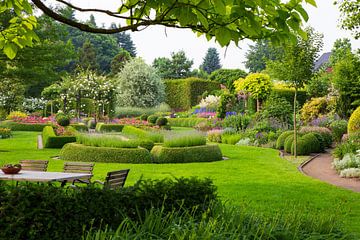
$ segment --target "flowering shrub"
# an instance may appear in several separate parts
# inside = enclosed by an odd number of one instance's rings
[[[360,168],[360,153],[358,150],[357,154],[355,154],[349,153],[344,155],[343,159],[339,160],[334,160],[333,164],[332,164],[334,168],[338,171],[339,171],[350,168]]]
[[[360,168],[349,168],[342,170],[340,173],[340,177],[347,178],[353,178],[360,177]]]
[[[207,139],[211,142],[215,142],[219,143],[223,142],[221,140],[221,135],[223,134],[223,130],[217,129],[213,130],[211,130],[207,132]]]
[[[326,97],[321,97],[319,98],[313,98],[309,101],[304,104],[301,110],[301,119],[306,123],[310,122],[315,119],[323,116],[330,112],[330,110],[333,104],[333,100],[332,99],[328,100]]]
[[[11,136],[11,129],[5,128],[0,128],[0,138],[4,139],[6,138],[10,138]]]
[[[209,110],[213,110],[213,111],[217,109],[220,103],[220,97],[218,96],[210,95],[200,101],[200,105],[199,103],[200,108],[204,108]]]
[[[59,125],[55,125],[54,130],[56,135],[59,136],[74,136],[74,132],[71,128],[67,128]]]
[[[11,111],[9,115],[8,115],[6,119],[8,120],[12,120],[22,118],[26,118],[27,116],[27,114],[19,111],[13,111],[12,113]]]
[[[25,98],[22,105],[25,111],[30,113],[38,110],[42,110],[46,107],[47,101],[45,99],[41,98]]]

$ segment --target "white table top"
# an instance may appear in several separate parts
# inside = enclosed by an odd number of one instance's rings
[[[93,174],[81,173],[75,173],[53,172],[30,171],[29,171],[21,170],[19,173],[15,174],[4,174],[1,170],[0,173],[0,180],[26,181],[44,182],[61,181],[67,181],[84,178],[93,176],[91,175]]]

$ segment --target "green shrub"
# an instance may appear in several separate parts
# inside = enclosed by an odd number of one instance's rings
[[[121,148],[99,147],[85,146],[85,145],[73,143],[69,143],[64,146],[60,152],[60,157],[62,160],[69,161],[97,162],[102,162],[125,163],[148,163],[152,162],[151,156],[148,150],[144,148]]]
[[[7,128],[0,128],[0,139],[4,139],[9,138],[12,136],[11,131],[11,129]]]
[[[115,124],[102,124],[104,123],[100,124],[98,122],[96,129],[96,131],[101,132],[121,132],[123,130],[124,126],[125,125]]]
[[[149,139],[154,142],[156,143],[160,143],[164,142],[164,136],[160,133],[146,131],[142,129],[127,125],[123,127],[122,133],[123,133],[127,135],[135,136],[139,138],[145,139]]]
[[[334,141],[339,142],[341,141],[343,135],[347,133],[347,126],[348,124],[346,120],[335,120],[337,121],[333,121],[330,125],[330,128],[332,133],[333,139]]]
[[[287,137],[286,138],[284,142],[284,151],[287,153],[291,153],[292,146],[294,141],[294,135],[290,135]],[[299,139],[299,136],[298,137]]]
[[[280,150],[285,148],[284,147],[285,141],[288,136],[293,135],[294,132],[292,131],[286,131],[282,133],[278,138],[276,142],[276,148]]]
[[[155,115],[152,115],[148,116],[147,120],[149,123],[156,124],[156,122],[159,116]]]
[[[199,124],[202,123],[207,123],[208,119],[202,118],[169,118],[168,121],[169,125],[173,127],[194,127]]]
[[[221,137],[221,139],[222,143],[227,144],[235,145],[237,143],[241,140],[242,136],[238,134],[230,134],[232,135],[227,134],[223,134]]]
[[[299,132],[300,134],[313,133],[318,133],[323,137],[325,145],[325,147],[329,147],[331,146],[333,141],[332,138],[332,134],[330,130],[328,128],[324,127],[316,127],[313,126],[309,127],[302,127]]]
[[[68,116],[64,115],[62,116],[56,116],[56,120],[59,125],[65,127],[70,125],[70,118]]]
[[[326,144],[324,139],[321,134],[320,134],[316,132],[311,133],[316,137],[319,142],[320,150],[320,152],[324,152],[325,150],[325,148]]]
[[[156,125],[159,126],[163,126],[167,125],[168,121],[167,118],[163,117],[159,117],[156,121]]]
[[[103,229],[107,226],[112,229],[116,229],[124,219],[128,218],[140,224],[150,210],[161,210],[165,214],[175,211],[192,212],[197,219],[209,208],[211,203],[217,199],[216,188],[210,179],[203,180],[196,178],[179,178],[174,180],[167,179],[159,180],[140,180],[133,186],[123,188],[115,191],[91,187],[82,188],[74,190],[45,184],[20,184],[20,186],[0,184],[1,200],[0,239],[55,240],[74,239],[80,239],[85,229]]]
[[[240,69],[219,69],[215,71],[210,74],[209,79],[213,81],[223,85],[227,87],[230,91],[233,91],[234,89],[234,81],[235,81],[241,78],[245,78],[247,75],[248,74],[244,71]]]
[[[153,155],[154,162],[159,163],[177,163],[200,162],[208,162],[217,161],[222,159],[222,154],[220,149],[218,145],[202,145],[204,146],[180,147],[171,147],[171,148],[160,146],[155,146],[151,151],[152,157]]]
[[[33,124],[21,123],[9,121],[3,121],[2,123],[1,121],[0,127],[12,129],[10,130],[15,131],[28,131],[41,132],[45,126],[50,126],[50,124]]]
[[[348,125],[348,131],[349,135],[353,134],[360,131],[360,105],[352,114],[349,120]]]
[[[322,152],[322,151],[319,140],[317,138],[313,133],[308,133],[304,135],[299,139],[305,141],[306,145],[309,146],[310,149],[309,149],[311,153],[317,153]]]
[[[249,124],[251,120],[251,117],[247,115],[239,114],[236,115],[228,116],[224,119],[222,126],[227,128],[228,127],[235,129],[238,132],[245,130]]]
[[[148,117],[148,114],[145,113],[140,116],[140,120],[147,121]]]
[[[348,141],[337,145],[333,151],[332,153],[334,157],[341,159],[347,154],[350,153],[355,154],[358,149],[359,151],[360,147],[360,143],[355,142],[351,141]]]
[[[71,128],[72,127],[77,131],[82,132],[86,132],[88,131],[88,127],[84,124],[80,123],[73,123],[75,124],[70,124]]]
[[[275,94],[282,98],[285,98],[293,107],[294,99],[294,95],[295,91],[293,89],[285,88],[280,88],[276,87],[272,89],[273,94]],[[307,100],[308,99],[307,92],[304,90],[298,90],[297,95],[297,102],[299,103],[299,107],[302,107]]]
[[[161,103],[160,105],[153,108],[147,108],[127,107],[120,107],[116,108],[116,116],[119,118],[134,117],[138,117],[144,114],[148,116],[157,113],[166,113],[171,111],[171,108],[165,103]]]
[[[192,134],[194,135],[189,135],[173,137],[169,139],[165,139],[164,144],[165,147],[182,147],[199,146],[206,145],[206,139],[204,136],[196,134]]]
[[[310,141],[305,140],[301,138],[297,140],[297,145],[296,143],[297,149],[297,155],[301,155],[305,156],[309,155],[312,151],[311,150],[312,146],[310,145]],[[291,147],[291,154],[294,155],[294,147],[295,143],[294,141]]]
[[[212,81],[195,78],[187,78],[189,79],[172,80],[168,80],[164,81],[165,85],[166,101],[170,106],[173,109],[181,110],[185,110],[189,109],[193,106],[197,105],[201,99],[203,93],[207,91],[208,92],[212,92],[212,91],[220,89],[220,84]]]
[[[56,135],[52,126],[45,126],[42,133],[42,139],[44,148],[62,148],[65,144],[69,143],[76,142],[76,137],[74,136],[56,136]]]

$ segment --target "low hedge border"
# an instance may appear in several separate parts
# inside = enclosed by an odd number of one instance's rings
[[[175,127],[194,127],[200,123],[206,122],[209,120],[205,118],[168,118],[168,122],[170,126]]]
[[[153,157],[153,161],[157,163],[179,163],[202,162],[209,162],[222,160],[222,154],[220,149],[218,145],[203,145],[205,146],[181,147],[174,147],[170,148],[161,146],[154,146],[151,152]]]
[[[152,163],[152,158],[149,151],[144,148],[120,148],[98,147],[86,146],[81,144],[73,143],[69,143],[64,146],[60,152],[60,157],[62,160],[71,161],[94,162],[102,162],[125,163]]]
[[[45,126],[42,133],[43,146],[46,148],[62,148],[65,144],[69,143],[76,142],[76,137],[74,136],[56,136],[56,135],[52,126]]]
[[[70,126],[74,128],[76,131],[83,132],[88,132],[88,128],[87,125],[83,124],[70,124]]]
[[[21,123],[10,121],[3,121],[2,123],[1,121],[0,127],[3,127],[11,129],[13,131],[30,131],[39,132],[43,131],[43,128],[47,126],[51,126],[51,124],[31,124]]]
[[[112,124],[98,123],[95,129],[96,129],[97,132],[122,132],[122,131],[124,127],[124,125],[116,124]]]

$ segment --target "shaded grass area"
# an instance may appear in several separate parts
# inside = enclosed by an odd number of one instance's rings
[[[296,170],[296,165],[279,157],[276,150],[251,147],[227,145],[220,145],[222,153],[230,159],[218,162],[178,164],[132,164],[96,163],[94,171],[94,179],[104,180],[107,171],[131,168],[126,185],[131,185],[142,176],[146,179],[150,178],[155,179],[169,177],[191,176],[211,177],[218,188],[219,195],[225,200],[234,205],[240,205],[267,215],[272,215],[280,211],[290,212],[301,210],[307,212],[319,212],[323,214],[330,214],[339,213],[339,221],[343,221],[344,227],[349,232],[360,234],[360,194],[336,187],[305,176]],[[15,163],[22,159],[50,159],[48,171],[62,171],[64,161],[49,158],[58,154],[59,150],[48,149],[36,150],[36,138],[38,133],[32,132],[14,132],[13,138],[0,140],[0,159],[8,163]]]

